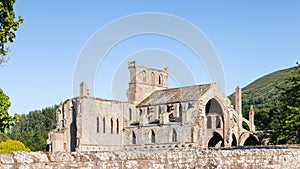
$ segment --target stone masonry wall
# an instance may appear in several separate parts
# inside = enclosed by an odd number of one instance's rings
[[[0,154],[0,168],[50,168],[121,168],[165,168],[169,169],[178,168],[241,168],[250,168],[257,169],[262,168],[295,169],[300,168],[300,146],[296,146],[292,147],[257,147],[237,149],[219,150],[184,149],[153,151],[149,150],[121,151],[90,153],[56,153],[48,154],[40,152],[31,152],[29,153],[20,151],[9,154]]]

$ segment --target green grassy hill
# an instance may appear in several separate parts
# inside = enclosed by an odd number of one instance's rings
[[[278,99],[279,95],[279,93],[276,87],[276,83],[280,86],[284,86],[286,84],[286,80],[285,80],[289,75],[290,77],[290,72],[295,68],[290,68],[288,69],[280,70],[269,74],[262,77],[254,81],[242,89],[243,94],[242,95],[243,99],[242,103],[243,107],[243,109],[242,109],[244,117],[248,117],[248,113],[250,106],[250,105],[254,105],[255,117],[255,123],[257,130],[260,130],[269,129],[269,125],[270,121],[269,112],[270,112],[274,102]],[[233,94],[229,96],[229,97],[233,104],[234,104],[234,94]]]

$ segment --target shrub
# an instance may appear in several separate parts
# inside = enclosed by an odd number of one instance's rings
[[[30,149],[26,147],[25,146],[22,142],[14,140],[6,140],[8,141],[1,142],[0,145],[0,153],[10,153],[14,151],[18,151],[22,150],[23,151],[30,152]]]
[[[11,139],[5,134],[3,133],[0,133],[0,142],[6,141]]]

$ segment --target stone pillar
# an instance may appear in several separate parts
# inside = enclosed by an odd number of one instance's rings
[[[206,140],[206,132],[205,134],[206,129],[206,125],[202,125],[205,124],[206,124],[206,118],[201,115],[196,116],[198,117],[194,117],[197,119],[195,120],[197,125],[195,129],[198,129],[196,137],[196,142],[198,147],[205,147],[207,146],[205,142]]]
[[[238,114],[241,114],[242,112],[242,92],[240,87],[238,86],[237,85],[235,92],[235,109]]]
[[[89,90],[87,84],[85,82],[81,82],[80,85],[80,97],[85,97],[89,96]]]
[[[211,127],[212,129],[216,129],[216,116],[211,116]]]
[[[254,112],[253,105],[250,106],[249,115],[249,119],[250,127],[250,131],[255,131],[254,118]]]
[[[235,92],[235,109],[238,114],[238,126],[240,130],[242,127],[242,92],[240,87],[238,86],[237,85]]]

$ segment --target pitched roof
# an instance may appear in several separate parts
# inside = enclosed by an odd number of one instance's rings
[[[136,106],[138,107],[156,105],[164,104],[169,103],[175,103],[188,101],[197,100],[204,94],[212,87],[212,84],[203,84],[201,85],[197,85],[184,87],[167,89],[162,90],[158,90],[154,92],[140,103]]]

